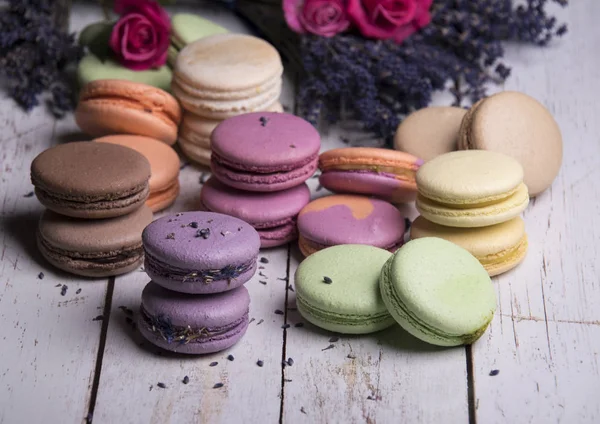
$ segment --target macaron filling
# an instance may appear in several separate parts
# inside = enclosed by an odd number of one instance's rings
[[[145,250],[145,268],[150,275],[158,276],[172,281],[176,281],[184,283],[199,283],[210,284],[217,281],[227,281],[229,284],[238,277],[252,270],[256,265],[258,256],[253,257],[251,260],[241,264],[231,264],[219,269],[211,269],[193,270],[180,268],[173,266],[161,261]]]
[[[394,305],[395,318],[401,325],[403,320],[406,324],[402,325],[406,330],[407,327],[415,329],[432,339],[441,341],[444,345],[449,342],[453,345],[470,344],[477,340],[485,331],[493,318],[493,312],[492,310],[484,324],[472,334],[448,334],[440,331],[422,320],[408,309],[402,300],[393,289],[392,282],[391,270],[393,262],[393,257],[385,263],[382,270],[380,286],[384,293],[384,298]]]
[[[481,256],[475,256],[488,271],[506,263],[512,263],[521,259],[525,255],[528,245],[528,240],[526,235],[524,235],[515,246],[503,250],[495,253],[480,257]]]
[[[296,300],[298,308],[307,312],[304,316],[314,317],[319,320],[333,324],[348,326],[358,325],[356,326],[374,325],[385,322],[393,323],[393,319],[387,311],[379,313],[367,315],[355,314],[342,314],[324,310],[309,304],[300,294],[296,293]]]
[[[79,195],[73,195],[65,193],[51,192],[44,188],[39,180],[32,176],[32,181],[35,187],[36,196],[44,203],[77,210],[101,210],[125,208],[143,201],[148,197],[149,191],[148,184],[137,186],[127,191],[118,193],[108,193],[96,196],[83,194]]]
[[[148,331],[169,344],[174,343],[182,344],[199,343],[205,343],[229,338],[236,334],[244,331],[249,314],[247,310],[243,316],[226,325],[217,327],[201,327],[181,326],[173,325],[170,317],[166,316],[162,314],[154,315],[147,311],[142,303],[140,310],[142,321]]]

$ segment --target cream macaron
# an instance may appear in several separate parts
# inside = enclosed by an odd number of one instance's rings
[[[500,153],[482,150],[448,152],[422,165],[416,175],[418,193],[416,207],[422,216],[437,224],[456,227],[481,227],[507,221],[517,216],[527,207],[529,200],[527,188],[523,182],[523,168],[515,159]]]
[[[534,197],[548,188],[556,177],[561,167],[563,146],[560,128],[551,114],[541,103],[526,94],[508,91],[495,94],[476,103],[464,117],[459,136],[459,148],[464,150],[479,149],[500,152],[515,158],[524,168],[524,182],[528,187],[530,196]]]
[[[522,262],[526,255],[528,246],[528,241],[525,229],[525,223],[521,217],[517,217],[505,222],[485,227],[469,228],[460,228],[443,226],[431,222],[420,216],[411,224],[410,238],[415,239],[427,237],[436,237],[445,239],[465,249],[478,259],[490,276],[498,275],[512,269]]]

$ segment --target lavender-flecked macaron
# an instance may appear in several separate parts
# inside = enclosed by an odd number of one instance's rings
[[[320,139],[319,133],[310,123],[292,114],[271,112],[255,112],[232,117],[219,124],[211,133],[211,146],[212,150],[211,167],[215,177],[228,186],[249,191],[269,192],[282,190],[300,185],[313,175],[317,167]]]
[[[145,270],[154,282],[170,290],[184,293],[199,294],[218,293],[234,289],[244,284],[253,276],[257,268],[257,259],[260,247],[260,238],[255,229],[245,222],[237,218],[217,213],[205,212],[185,212],[163,217],[153,222],[145,228],[142,237],[145,254]]]
[[[248,319],[250,299],[247,289],[243,287],[236,288],[228,292],[209,295],[189,295],[168,290],[150,281],[143,290],[140,311],[138,318],[138,327],[145,338],[155,345],[170,351],[187,354],[204,354],[217,352],[229,348],[240,340],[245,333],[248,326]]]
[[[402,245],[405,231],[405,219],[398,209],[388,202],[378,199],[355,195],[334,195],[316,199],[303,208],[298,217],[299,245],[301,252],[306,256],[331,246],[346,244],[356,244],[369,245],[388,250],[393,252]]]
[[[307,185],[303,184],[286,190],[269,193],[249,192],[231,188],[221,183],[212,176],[203,186],[201,193],[202,208],[207,211],[222,213],[240,218],[254,227],[260,236],[262,249],[283,245],[298,238],[296,219],[299,212],[310,201],[310,192]]]

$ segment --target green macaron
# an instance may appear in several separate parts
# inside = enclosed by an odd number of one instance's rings
[[[448,241],[432,236],[410,241],[400,249],[387,261],[382,270],[380,282],[381,295],[388,309],[397,322],[407,331],[416,337],[431,344],[443,346],[454,346],[473,343],[483,334],[493,317],[496,307],[496,296],[489,275],[479,261],[466,250]]]
[[[160,67],[160,68],[141,71],[133,71],[123,66],[112,58],[112,53],[109,46],[109,40],[114,22],[97,22],[89,25],[82,30],[79,36],[79,44],[87,48],[87,53],[79,63],[77,70],[78,82],[82,86],[92,81],[103,79],[116,79],[127,80],[153,86],[169,92],[172,76],[172,70],[166,65]]]
[[[168,63],[173,67],[177,55],[181,49],[192,42],[205,37],[216,34],[227,33],[227,29],[212,22],[200,16],[194,14],[180,13],[173,16],[171,20],[172,28],[170,39],[171,43],[168,50]]]
[[[379,285],[379,277],[382,267],[390,257],[391,253],[382,249],[365,245],[338,245],[317,252],[311,255],[300,264],[295,274],[296,301],[299,312],[306,320],[317,326],[330,331],[349,334],[364,334],[381,330],[394,324],[394,320],[388,312],[380,294]]]

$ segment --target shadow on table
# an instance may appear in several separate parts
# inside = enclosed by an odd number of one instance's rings
[[[32,212],[20,213],[8,217],[3,220],[4,230],[18,243],[32,260],[37,264],[41,266],[47,266],[48,264],[39,251],[37,247],[36,237],[36,233],[41,212],[39,211],[30,211]]]

